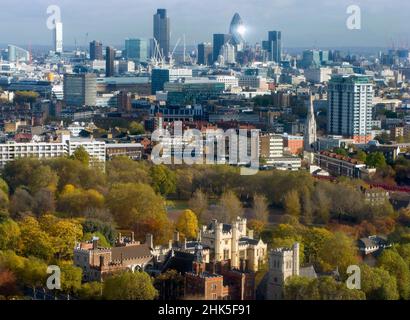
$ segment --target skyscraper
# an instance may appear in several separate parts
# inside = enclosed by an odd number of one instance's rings
[[[157,13],[153,17],[153,31],[154,39],[158,42],[159,48],[164,57],[167,58],[170,52],[170,19],[167,15],[166,9],[157,9]]]
[[[135,61],[136,62],[144,62],[147,60],[147,56],[148,48],[147,41],[143,39],[126,39],[125,42],[125,55],[126,59]]]
[[[103,60],[103,50],[102,43],[97,41],[92,41],[90,44],[90,60]]]
[[[55,24],[55,28],[53,34],[53,39],[54,51],[57,53],[62,53],[63,51],[63,26],[62,22],[56,22]]]
[[[314,145],[317,141],[317,126],[314,112],[313,99],[313,95],[311,95],[310,98],[309,108],[305,125],[304,144],[304,150],[309,152],[314,150],[315,149]]]
[[[113,77],[114,75],[114,68],[115,52],[114,48],[110,47],[106,47],[106,77]]]
[[[366,143],[371,140],[372,118],[372,107],[374,95],[373,84],[368,76],[358,75],[334,75],[329,82],[328,89],[328,130],[329,134],[342,135],[354,139],[356,143]]]
[[[279,63],[281,63],[280,62],[282,58],[282,40],[281,31],[270,31],[268,34],[268,50],[270,54],[269,56],[269,60]]]
[[[218,60],[218,56],[220,55],[222,47],[231,39],[231,35],[227,34],[214,34],[213,37],[213,57],[212,61],[215,62]]]
[[[28,51],[16,46],[12,45],[8,45],[8,61],[11,62],[29,62],[30,60],[30,54]]]
[[[212,49],[212,44],[208,43],[202,43],[198,44],[198,59],[197,63],[200,65],[208,65],[212,64],[212,53],[213,47]]]
[[[64,74],[64,100],[68,106],[96,106],[97,86],[97,79],[95,74],[91,73],[85,73],[81,74]]]
[[[239,14],[235,13],[234,17],[232,19],[230,26],[230,34],[232,38],[232,44],[237,47],[238,50],[242,50],[244,44],[244,40],[243,35],[244,37],[245,28],[242,20]]]

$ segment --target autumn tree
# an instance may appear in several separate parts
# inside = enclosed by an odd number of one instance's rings
[[[253,204],[252,211],[254,219],[267,223],[268,222],[269,214],[268,203],[266,197],[262,195],[255,194],[253,198]]]
[[[286,214],[292,216],[299,218],[301,213],[301,205],[298,192],[294,190],[287,193],[284,198],[284,206]]]
[[[184,210],[183,212],[178,219],[177,223],[176,224],[176,228],[181,234],[184,238],[191,240],[196,239],[198,235],[199,229],[197,216],[196,215],[193,211],[189,210]]]
[[[26,256],[34,256],[43,259],[47,261],[51,259],[54,255],[54,251],[55,249],[52,242],[52,239],[49,234],[41,229],[39,222],[34,218],[30,216],[26,216],[19,224],[21,232],[21,241],[22,245],[21,252]]]
[[[71,157],[74,160],[76,160],[80,162],[84,165],[88,166],[90,163],[90,156],[89,154],[83,146],[80,146],[77,148],[76,149]]]
[[[327,272],[336,270],[337,267],[342,276],[346,275],[347,269],[350,265],[355,265],[358,263],[357,250],[355,245],[352,239],[343,233],[339,232],[335,232],[331,238],[324,242],[317,252],[317,256],[320,266],[322,270]]]
[[[242,217],[244,213],[244,210],[242,204],[239,199],[233,191],[229,190],[224,193],[221,197],[219,203],[219,215],[222,221],[229,223],[233,222],[238,217]]]
[[[19,241],[21,233],[18,224],[11,219],[7,218],[3,219],[0,219],[0,250],[7,250],[9,249],[18,250],[19,246]]]
[[[104,283],[103,290],[103,297],[108,300],[154,300],[158,295],[158,291],[154,288],[152,280],[148,274],[144,272],[138,272],[134,273],[128,272],[123,272],[125,273],[118,274],[106,279]]]
[[[73,256],[73,249],[76,243],[81,240],[83,236],[82,227],[79,223],[73,220],[65,219],[60,219],[52,215],[44,215],[40,220],[40,225],[43,231],[47,233],[50,238],[54,251],[55,257],[60,260],[71,260]]]
[[[208,198],[207,194],[202,191],[201,189],[197,189],[190,200],[188,205],[190,209],[194,211],[197,214],[199,222],[200,220],[201,222],[208,209]]]

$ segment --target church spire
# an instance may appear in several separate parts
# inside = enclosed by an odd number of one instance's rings
[[[308,111],[307,118],[305,125],[304,147],[304,151],[310,152],[314,151],[314,146],[317,141],[317,126],[315,116],[313,103],[314,99],[314,97],[311,93],[310,98],[310,103]]]

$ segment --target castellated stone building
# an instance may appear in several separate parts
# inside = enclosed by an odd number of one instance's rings
[[[287,279],[293,276],[300,276],[300,263],[299,256],[300,246],[297,242],[292,249],[288,249],[282,248],[271,251],[269,258],[269,270],[267,294],[267,300],[282,300],[285,283]]]
[[[211,249],[211,255],[210,260],[216,262],[230,261],[230,267],[233,269],[240,269],[241,265],[245,262],[246,269],[255,272],[257,272],[259,268],[265,261],[267,253],[267,244],[263,243],[263,241],[254,239],[253,231],[247,229],[247,220],[238,217],[232,224],[219,223],[217,220],[213,220],[208,226],[203,226],[200,232],[201,243]]]

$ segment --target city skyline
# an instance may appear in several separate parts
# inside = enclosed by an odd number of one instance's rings
[[[153,38],[152,17],[158,7],[166,9],[171,20],[171,44],[173,45],[185,34],[187,44],[192,45],[211,40],[214,33],[228,33],[230,21],[236,12],[241,16],[246,28],[245,40],[251,44],[262,41],[266,36],[266,32],[272,30],[280,30],[284,33],[283,47],[355,46],[384,47],[391,46],[394,41],[398,45],[408,45],[410,37],[406,33],[406,8],[410,10],[410,4],[394,0],[389,2],[362,0],[359,4],[362,15],[362,30],[349,30],[346,26],[346,21],[349,15],[345,11],[352,2],[345,0],[340,1],[336,4],[320,0],[316,0],[307,7],[302,5],[302,0],[285,0],[270,1],[260,0],[251,2],[240,0],[234,3],[212,1],[198,3],[186,0],[167,1],[163,0],[152,1],[142,0],[137,4],[128,0],[122,0],[115,3],[97,3],[93,0],[85,2],[60,0],[53,3],[61,8],[62,18],[64,25],[64,44],[70,46],[75,44],[82,47],[92,40],[99,40],[108,45],[119,45],[128,37]],[[0,30],[14,29],[11,35],[3,34],[0,42],[18,44],[49,45],[52,41],[52,33],[46,26],[48,1],[39,0],[35,2],[24,0],[18,3],[7,1],[8,10],[0,12]],[[119,14],[113,15],[113,11],[117,6]]]

